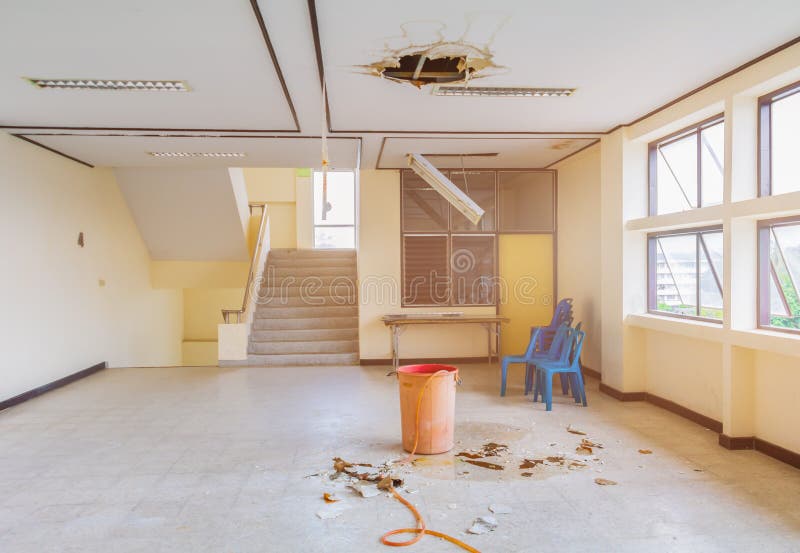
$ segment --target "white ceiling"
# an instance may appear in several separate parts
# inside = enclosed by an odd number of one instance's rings
[[[394,167],[401,150],[428,151],[437,137],[436,150],[468,152],[469,137],[531,139],[491,142],[508,163],[539,166],[553,158],[546,137],[591,139],[619,124],[627,123],[716,77],[796,37],[800,28],[800,3],[795,0],[678,0],[656,3],[637,0],[550,2],[526,0],[471,0],[379,2],[372,0],[316,0],[316,11],[333,134],[361,139],[361,166],[374,168],[386,136],[381,167]],[[149,160],[144,152],[186,147],[196,151],[248,151],[247,164],[270,166],[319,166],[319,139],[300,141],[286,136],[319,136],[325,120],[308,0],[257,1],[278,63],[274,64],[250,1],[144,0],[124,3],[95,0],[44,3],[30,0],[4,0],[0,5],[0,125],[15,133],[38,132],[77,133],[64,127],[87,127],[95,137],[33,136],[29,138],[93,165],[222,167],[232,164],[227,159]],[[475,83],[488,86],[576,87],[578,91],[570,98],[468,98],[431,96],[430,86],[421,90],[368,75],[358,67],[385,58],[387,50],[438,41],[462,40],[487,48],[502,71]],[[21,77],[187,80],[193,91],[186,93],[154,93],[38,90]],[[353,163],[354,141],[339,141],[332,148],[343,164]],[[131,134],[130,128],[153,129],[152,136],[121,137],[108,134]],[[280,80],[281,74],[297,116],[299,133]],[[280,138],[243,139],[222,134],[284,136]],[[168,138],[170,134],[198,134],[200,138]]]
[[[378,163],[378,168],[407,168],[406,156],[410,153],[421,153],[438,167],[458,168],[463,166],[469,168],[543,168],[596,142],[594,138],[524,138],[502,137],[490,138],[476,137],[387,137],[383,144]],[[478,156],[474,154],[498,154],[490,156]],[[433,154],[447,154],[441,157]]]
[[[161,137],[157,138],[139,135],[93,136],[85,133],[78,135],[25,135],[30,139],[96,166],[137,167],[221,167],[229,166],[246,167],[306,167],[321,156],[321,147],[319,138],[289,137],[268,137],[253,135],[240,135],[233,137],[200,136],[192,137]],[[357,165],[359,140],[355,138],[328,137],[328,148],[330,163],[333,168],[353,168]],[[245,158],[191,158],[181,157],[167,158],[153,157],[147,153],[152,151],[171,152],[245,153]]]

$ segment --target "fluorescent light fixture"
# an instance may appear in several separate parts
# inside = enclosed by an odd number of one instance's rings
[[[478,224],[485,212],[482,208],[437,169],[422,155],[413,153],[408,155],[408,164],[411,169],[474,224]]]
[[[238,158],[242,158],[246,156],[246,153],[236,152],[147,152],[148,155],[160,158]]]
[[[191,90],[185,81],[138,80],[109,80],[87,79],[49,79],[27,78],[25,79],[38,88],[49,89],[107,90],[118,91],[160,91],[185,92]]]
[[[439,85],[434,87],[433,94],[440,96],[463,96],[486,97],[569,97],[577,90],[573,88],[529,88],[513,87],[445,86]]]

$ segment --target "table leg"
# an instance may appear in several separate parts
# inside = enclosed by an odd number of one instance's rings
[[[393,370],[397,371],[399,364],[399,327],[395,324],[392,328],[392,348]]]

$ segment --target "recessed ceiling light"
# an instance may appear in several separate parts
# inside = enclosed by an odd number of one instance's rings
[[[218,158],[241,158],[246,156],[246,153],[236,152],[147,152],[147,154],[154,157],[175,158],[182,158],[186,157],[193,158],[197,157]]]
[[[109,80],[87,79],[49,79],[27,78],[25,79],[38,88],[47,89],[63,89],[133,91],[137,90],[146,91],[160,91],[185,92],[191,90],[185,81],[136,80]]]
[[[534,88],[512,87],[484,87],[462,86],[435,86],[433,90],[433,95],[444,96],[464,96],[487,97],[567,97],[572,95],[576,89],[572,88]]]

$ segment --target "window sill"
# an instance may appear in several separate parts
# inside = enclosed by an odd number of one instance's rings
[[[800,356],[800,334],[796,334],[791,332],[784,332],[758,328],[741,330],[734,329],[730,330],[731,339],[731,343],[736,346],[757,350],[764,350],[784,355]]]
[[[629,314],[624,321],[627,325],[651,330],[681,335],[694,338],[716,341],[723,341],[724,329],[721,323],[704,321],[695,319],[674,317],[649,313]]]

